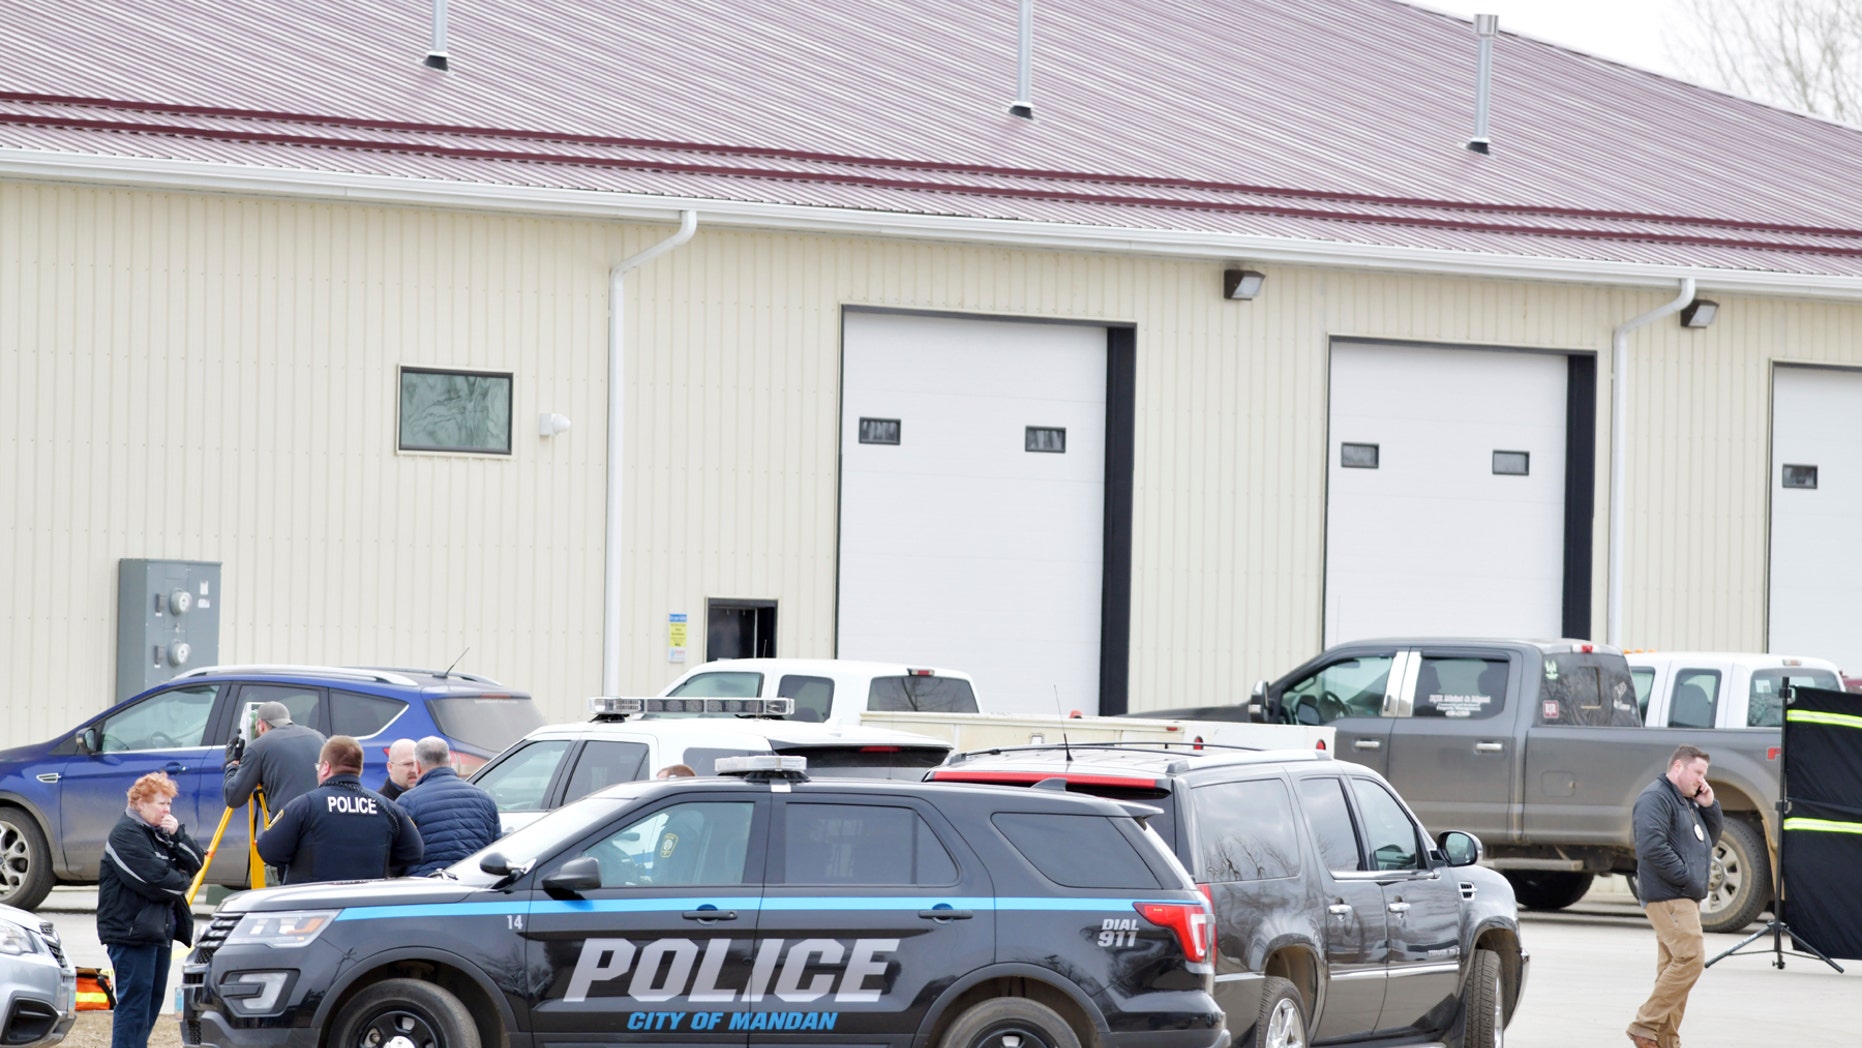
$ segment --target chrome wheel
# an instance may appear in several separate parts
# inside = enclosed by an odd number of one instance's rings
[[[1265,1035],[1261,1040],[1263,1048],[1307,1048],[1307,1038],[1302,1014],[1295,1001],[1283,998],[1276,1003],[1267,1020]]]

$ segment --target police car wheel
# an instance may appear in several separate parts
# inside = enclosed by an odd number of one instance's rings
[[[965,1011],[950,1025],[939,1048],[1080,1048],[1080,1042],[1074,1031],[1059,1014],[1047,1006],[1022,998],[1001,998],[978,1003]]]
[[[339,1011],[330,1048],[481,1048],[481,1037],[465,1005],[452,993],[432,983],[411,979],[390,979],[373,985],[357,994]]]

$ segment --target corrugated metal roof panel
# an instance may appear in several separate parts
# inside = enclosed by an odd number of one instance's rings
[[[339,172],[1151,229],[1206,231],[1521,255],[1847,274],[1862,251],[1862,131],[1758,105],[1504,32],[1496,43],[1492,156],[1469,153],[1475,41],[1466,22],[1389,0],[1082,0],[1037,11],[1033,122],[1003,112],[1014,86],[1015,6],[998,0],[631,0],[485,0],[452,8],[450,74],[423,67],[430,6],[420,0],[173,0],[157,8],[126,0],[15,2],[0,47],[0,143],[17,148]]]

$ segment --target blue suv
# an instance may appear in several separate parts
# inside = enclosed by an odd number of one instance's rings
[[[328,734],[346,734],[364,741],[364,782],[374,787],[385,777],[385,748],[392,739],[438,735],[449,740],[462,773],[467,774],[545,721],[532,699],[483,677],[448,671],[297,666],[224,666],[196,669],[109,708],[48,742],[0,752],[0,903],[31,910],[55,884],[95,884],[107,836],[124,810],[126,790],[141,774],[165,770],[181,786],[172,812],[205,845],[225,810],[222,794],[225,743],[234,735],[240,712],[253,704],[276,700],[289,707],[294,721]],[[247,820],[233,817],[207,877],[208,884],[247,884]]]

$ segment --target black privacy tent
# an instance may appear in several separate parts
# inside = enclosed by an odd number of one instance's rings
[[[1783,917],[1799,949],[1810,948],[1838,958],[1862,959],[1862,897],[1853,890],[1858,871],[1862,871],[1862,694],[1796,687],[1788,706],[1783,731],[1784,780],[1788,808],[1782,823]]]

